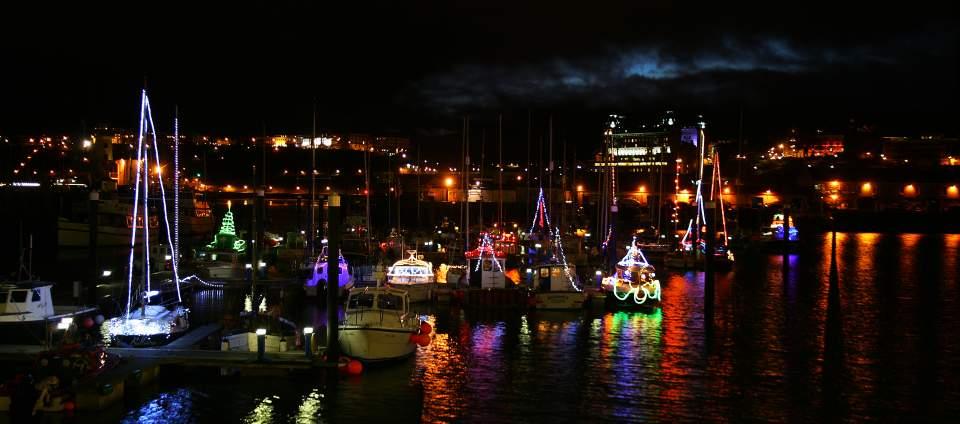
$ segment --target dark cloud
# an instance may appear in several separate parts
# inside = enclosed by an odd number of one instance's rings
[[[640,99],[647,103],[677,101],[667,96],[700,96],[721,95],[710,102],[729,101],[733,91],[750,92],[764,89],[760,83],[751,88],[752,76],[763,75],[800,85],[806,81],[825,76],[831,77],[837,83],[821,88],[833,90],[838,97],[848,93],[843,86],[851,76],[861,76],[868,80],[907,68],[923,68],[943,61],[945,52],[955,51],[957,41],[942,33],[922,32],[894,35],[886,39],[867,43],[802,42],[779,36],[725,34],[710,42],[681,48],[650,43],[628,48],[609,48],[598,54],[554,58],[539,62],[504,64],[477,63],[461,65],[451,70],[430,75],[415,84],[416,94],[424,101],[438,108],[450,111],[473,108],[500,108],[519,103],[543,106],[572,99],[586,99],[589,103],[602,107],[615,107]],[[923,72],[941,75],[951,69],[927,69]]]

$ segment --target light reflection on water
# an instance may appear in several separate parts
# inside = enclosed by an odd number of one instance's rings
[[[664,275],[663,308],[652,312],[471,312],[453,308],[422,311],[435,330],[432,344],[406,362],[367,369],[362,377],[343,379],[335,390],[312,378],[241,380],[167,378],[159,390],[126,413],[126,422],[203,422],[220,419],[230,422],[506,422],[767,421],[815,421],[880,419],[897,416],[929,421],[956,414],[960,404],[958,388],[960,321],[957,308],[959,235],[837,234],[837,302],[829,301],[831,239],[828,234],[788,256],[786,273],[780,255],[739,255],[737,271],[718,276],[713,325],[704,325],[703,275],[695,272]],[[216,306],[197,310],[202,315],[216,316]],[[308,308],[304,317],[324,316]]]

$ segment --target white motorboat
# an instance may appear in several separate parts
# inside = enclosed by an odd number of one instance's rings
[[[432,296],[432,291],[436,287],[434,270],[431,263],[416,258],[417,250],[409,250],[407,254],[411,255],[406,259],[398,261],[390,268],[387,274],[388,279],[386,285],[390,287],[407,291],[411,302],[421,302],[430,300]]]
[[[20,281],[22,282],[0,284],[0,327],[4,343],[43,344],[47,338],[47,333],[50,323],[62,321],[72,322],[75,318],[95,314],[98,308],[89,306],[77,306],[55,305],[52,298],[51,291],[53,283],[40,281]]]
[[[58,320],[96,311],[96,307],[58,305],[54,304],[51,293],[53,283],[40,281],[20,281],[22,282],[0,284],[0,323],[26,323]]]
[[[365,361],[381,361],[406,357],[415,351],[417,344],[417,337],[429,337],[420,333],[420,324],[418,316],[409,312],[410,299],[407,291],[384,287],[356,288],[350,290],[344,320],[339,327],[338,339],[344,354]]]

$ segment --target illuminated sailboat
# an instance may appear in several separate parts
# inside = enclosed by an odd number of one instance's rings
[[[561,234],[559,228],[551,231],[549,217],[543,192],[542,187],[538,196],[537,207],[530,233],[532,235],[539,233],[539,239],[550,243],[550,256],[543,262],[534,265],[531,270],[533,286],[534,308],[549,310],[578,309],[583,307],[587,297],[577,282],[575,268],[567,262],[563,248]],[[536,246],[538,251],[543,246],[539,242]]]
[[[614,275],[602,279],[602,288],[606,293],[607,304],[616,307],[651,307],[658,306],[661,299],[661,287],[653,266],[650,265],[634,239],[624,257],[617,263]]]
[[[122,316],[110,319],[104,325],[106,332],[115,340],[136,344],[154,343],[186,330],[189,326],[187,310],[182,304],[178,269],[179,255],[175,254],[171,255],[171,265],[176,294],[176,301],[165,305],[160,299],[160,284],[151,284],[150,259],[150,242],[149,233],[144,233],[142,239],[137,238],[137,226],[133,225],[131,229],[127,279],[128,291],[126,306]],[[159,155],[159,145],[146,90],[142,90],[139,126],[134,194],[133,219],[136,223],[139,215],[142,211],[144,222],[148,222],[151,171],[149,150],[153,149],[155,162],[154,176],[158,182],[168,246],[174,246],[173,237],[168,216],[166,194],[162,179]],[[141,275],[135,276],[137,265],[135,260],[138,254],[142,255],[140,264]],[[137,240],[143,240],[138,253]]]

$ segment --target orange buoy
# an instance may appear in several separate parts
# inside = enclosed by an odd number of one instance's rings
[[[358,360],[354,359],[349,361],[347,365],[347,373],[351,375],[360,375],[363,370],[363,364]]]
[[[68,401],[63,404],[63,406],[64,410],[68,412],[72,412],[74,411],[76,406],[74,402],[72,401]]]
[[[423,334],[430,334],[432,331],[432,327],[429,323],[425,322],[421,322],[420,329],[420,333]]]
[[[428,346],[431,342],[431,338],[429,335],[425,334],[420,334],[422,335],[418,335],[416,340],[415,341],[419,346],[424,347]]]

